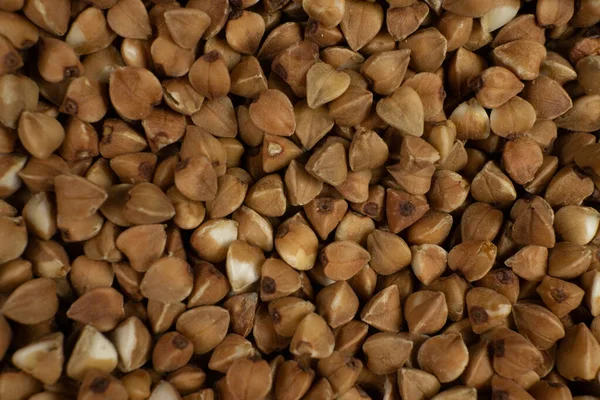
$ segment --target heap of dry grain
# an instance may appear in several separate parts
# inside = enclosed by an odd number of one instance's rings
[[[586,399],[600,399],[600,147],[596,135],[600,127],[600,2],[593,0],[188,0],[0,0],[0,399],[5,400],[213,400],[365,400]]]

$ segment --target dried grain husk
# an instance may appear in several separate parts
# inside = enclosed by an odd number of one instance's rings
[[[475,79],[470,84],[476,94],[477,99],[484,107],[493,109],[499,107],[515,96],[523,90],[524,85],[517,76],[507,69],[499,66],[495,66],[486,69]]]
[[[533,127],[536,121],[536,112],[534,107],[528,102],[519,97],[514,97],[501,106],[491,111],[490,118],[490,129],[497,135],[506,138],[514,138],[523,135]]]
[[[218,185],[217,174],[209,159],[203,156],[188,158],[178,163],[175,169],[175,174],[174,181],[177,188],[183,195],[194,201],[206,201],[214,199],[217,193]]]
[[[403,84],[416,90],[422,100],[424,111],[424,117],[426,122],[439,122],[445,119],[443,107],[446,96],[442,79],[436,74],[429,72],[421,72],[406,80]]]
[[[191,238],[191,245],[201,257],[201,258],[210,262],[218,262],[223,261],[226,257],[227,250],[232,241],[237,240],[238,232],[238,224],[236,221],[223,219],[216,219],[205,222],[194,231]]]
[[[229,314],[225,309],[215,306],[200,306],[187,311],[177,318],[176,326],[177,330],[189,339],[193,345],[195,354],[204,354],[212,350],[222,341],[226,334],[230,319]]]
[[[306,94],[308,107],[316,108],[332,101],[341,96],[350,85],[350,79],[349,75],[342,71],[336,71],[330,64],[319,62],[310,67],[306,74],[306,83],[307,87]]]
[[[471,92],[472,90],[470,86],[471,81],[481,74],[488,67],[486,60],[477,54],[468,50],[463,47],[461,47],[456,50],[455,54],[450,60],[448,67],[448,72],[447,81],[449,88],[449,92],[455,95],[463,96]]]
[[[65,38],[66,43],[72,46],[75,52],[80,55],[93,53],[100,50],[104,49],[110,45],[117,36],[115,32],[110,27],[104,14],[98,8],[89,7],[78,14],[73,21]]]
[[[110,166],[112,170],[118,177],[122,183],[131,184],[135,184],[145,182],[149,182],[152,178],[157,160],[157,156],[151,153],[139,152],[141,153],[130,153],[114,157],[110,161]]]
[[[556,342],[564,337],[565,331],[563,326],[558,318],[546,308],[533,304],[518,304],[513,305],[513,313],[517,327],[520,333],[524,335],[530,339],[534,345],[543,350],[551,348]]]
[[[34,111],[37,105],[39,94],[39,89],[32,80],[24,76],[9,74],[0,77],[0,104],[2,107],[0,113],[0,122],[10,128],[16,128],[18,123],[19,118],[24,111]]]
[[[99,150],[101,155],[105,158],[110,159],[119,155],[130,153],[135,153],[144,150],[147,145],[146,140],[135,130],[131,126],[125,122],[117,119],[105,119],[103,125],[102,138],[99,143]]]
[[[166,26],[175,43],[184,48],[194,48],[210,26],[212,21],[210,15],[200,9],[189,8],[185,9],[172,9],[165,12],[164,17]]]
[[[500,207],[505,207],[511,204],[515,200],[517,196],[515,188],[512,182],[496,164],[495,162],[489,161],[475,177],[472,182],[471,189],[471,194],[476,200],[496,205]]]
[[[431,334],[437,332],[445,325],[448,313],[445,297],[443,293],[432,291],[424,290],[411,294],[406,300],[404,306],[404,316],[407,322],[410,332],[415,333]]]
[[[444,333],[426,340],[421,346],[418,352],[418,363],[422,370],[434,374],[441,383],[450,382],[459,377],[466,367],[468,362],[468,351],[460,334],[456,333]]]
[[[424,196],[412,195],[405,192],[389,188],[386,192],[386,211],[388,226],[391,232],[397,233],[409,227],[418,221],[430,208],[429,204]]]
[[[195,391],[201,388],[206,380],[206,374],[203,370],[196,366],[189,364],[167,375],[167,382],[171,384],[173,388],[173,391],[177,391],[181,393],[187,393]]]
[[[445,0],[442,2],[442,6],[445,10],[457,13],[460,15],[463,15],[476,18],[481,17],[487,13],[491,9],[493,5],[493,1],[486,0],[481,2],[476,1],[472,0]]]
[[[243,54],[254,54],[258,49],[262,37],[265,31],[265,23],[263,18],[258,14],[250,11],[240,10],[236,10],[230,13],[225,31],[228,44],[235,50]]]
[[[418,31],[399,43],[399,49],[411,49],[411,59],[409,65],[417,72],[435,72],[442,64],[445,58],[447,51],[447,39],[442,35],[438,29],[432,27]]]
[[[578,81],[579,85],[586,93],[591,94],[600,94],[595,78],[598,73],[598,65],[599,57],[592,55],[582,59],[576,64],[576,68],[578,73]]]
[[[552,27],[555,26],[560,26],[565,24],[570,20],[574,13],[574,1],[561,2],[552,0],[545,0],[538,3],[536,9],[536,15],[539,25]]]
[[[548,251],[545,247],[539,246],[529,245],[524,247],[505,261],[505,265],[511,268],[515,274],[524,279],[530,281],[539,281],[545,276],[547,267]]]
[[[233,220],[238,222],[238,238],[252,245],[260,248],[264,251],[268,252],[273,249],[273,228],[268,219],[248,207],[242,205],[242,206],[235,211],[232,216]]]
[[[382,7],[376,3],[363,2],[356,0],[346,1],[346,9],[340,24],[343,33],[349,46],[353,51],[357,51],[368,43],[372,39],[373,39],[380,30],[383,24],[384,14]]]
[[[186,132],[183,139],[180,151],[180,156],[183,161],[191,157],[204,156],[208,158],[218,177],[226,173],[226,166],[227,154],[223,145],[213,136],[199,127],[190,125],[186,128]]]
[[[360,72],[370,82],[371,86],[376,93],[382,95],[388,95],[394,92],[400,85],[403,81],[409,61],[411,51],[407,49],[401,50],[385,51],[376,53],[370,57],[362,64]]]
[[[451,212],[459,208],[466,201],[470,188],[470,184],[464,177],[457,173],[449,170],[439,170],[434,173],[431,186],[431,190],[428,194],[428,200],[430,205],[434,210],[446,212]]]
[[[341,185],[347,179],[348,173],[348,169],[346,157],[346,150],[343,144],[337,141],[324,142],[326,143],[313,153],[306,164],[305,168],[311,175],[325,183],[335,186]]]
[[[258,359],[258,357],[249,357],[235,361],[227,372],[225,379],[225,384],[233,399],[247,400],[264,397],[270,391],[272,384],[269,366],[266,361]],[[242,384],[239,383],[242,378]]]
[[[62,366],[64,361],[63,346],[63,333],[57,332],[44,337],[26,346],[20,348],[13,354],[12,359],[13,364],[21,370],[28,373],[45,384],[51,385],[57,382],[62,372]]]
[[[592,240],[598,229],[598,225],[599,215],[595,209],[589,207],[571,206],[565,206],[556,212],[555,227],[556,232],[566,240],[580,245],[584,245],[588,243]]]
[[[351,70],[358,71],[365,59],[361,53],[353,51],[352,50],[342,46],[336,46],[321,50],[320,55],[323,62],[324,62],[336,69],[345,70]]]
[[[454,247],[448,254],[448,266],[453,270],[460,271],[468,281],[475,281],[481,279],[492,267],[496,257],[497,251],[497,247],[492,243],[488,241],[472,241],[462,243]]]
[[[162,108],[154,108],[150,114],[142,120],[142,126],[146,135],[151,151],[156,152],[171,144],[180,140],[184,134],[187,124],[184,116],[175,113],[168,109]]]
[[[538,194],[544,190],[547,186],[551,180],[554,174],[558,168],[558,159],[553,156],[544,156],[543,162],[541,167],[537,171],[533,180],[526,184],[524,188],[528,192],[532,194]]]
[[[289,165],[291,161],[297,158],[302,154],[302,150],[290,140],[286,138],[278,136],[265,134],[265,135],[262,147],[258,153],[262,159],[262,173],[270,173],[281,169]]]
[[[277,90],[270,89],[260,93],[257,100],[250,105],[249,110],[249,114],[252,121],[256,127],[267,133],[280,136],[289,136],[296,130],[296,123],[292,104],[285,94]]]
[[[0,155],[0,162],[4,170],[2,175],[0,175],[0,197],[4,199],[9,197],[18,191],[21,187],[23,183],[21,176],[23,173],[24,168],[28,162],[27,157],[16,154],[8,154],[4,155]],[[9,216],[16,216],[16,211],[13,215]],[[58,156],[57,158],[63,161]]]
[[[27,151],[35,157],[41,159],[49,158],[52,153],[60,147],[63,142],[65,137],[65,133],[64,129],[56,119],[40,113],[24,111],[19,120],[18,131],[19,139]]]
[[[495,48],[493,52],[493,56],[496,63],[500,66],[508,68],[522,80],[533,80],[538,76],[541,64],[546,57],[546,50],[543,44],[536,41],[522,39],[518,39],[504,44]]]
[[[19,14],[9,12],[7,10],[0,13],[0,20],[2,23],[2,27],[0,31],[4,37],[6,37],[16,49],[23,50],[27,49],[35,45],[39,39],[39,31],[37,27],[27,19]]]
[[[205,100],[200,110],[192,115],[192,121],[201,128],[200,130],[217,137],[235,137],[238,129],[235,111],[231,100],[227,95],[210,100]]]
[[[310,41],[302,41],[293,44],[275,56],[271,65],[272,71],[284,81],[293,88],[299,89],[306,94],[306,78],[308,70],[316,63],[319,55],[319,49],[317,45]]]
[[[67,312],[67,317],[83,324],[92,326],[101,332],[107,332],[112,330],[124,319],[123,296],[119,292],[112,288],[107,288],[99,287],[86,292],[74,302],[71,305]]]
[[[546,306],[549,309],[560,319],[579,306],[583,299],[585,291],[576,285],[566,281],[548,276],[545,276],[540,284],[537,288],[536,291],[539,295]]]
[[[191,292],[193,284],[193,278],[191,268],[185,261],[175,257],[166,257],[158,260],[153,263],[146,272],[140,284],[140,289],[144,297],[165,303],[175,303],[187,298]]]
[[[483,287],[470,289],[466,296],[466,301],[469,317],[473,331],[477,334],[481,334],[497,326],[503,326],[512,309],[510,302],[505,296],[491,289]]]
[[[309,313],[300,321],[292,337],[290,344],[290,352],[295,355],[301,357],[303,356],[318,359],[322,359],[330,356],[333,352],[335,341],[333,334],[324,319],[319,315],[315,313]]]
[[[361,311],[360,316],[362,321],[379,330],[387,332],[399,332],[402,321],[402,313],[400,303],[400,296],[398,286],[391,285],[375,294],[364,306]]]
[[[66,365],[66,373],[71,379],[82,380],[89,371],[96,370],[106,373],[112,372],[117,366],[118,354],[113,344],[103,335],[91,326],[86,325],[82,330]]]
[[[165,249],[167,239],[164,225],[154,224],[136,226],[128,229],[122,232],[116,239],[116,247],[127,256],[132,266],[136,271],[141,272],[147,271],[151,264],[160,258]]]
[[[428,16],[429,12],[429,8],[425,3],[416,1],[404,6],[400,4],[394,4],[394,7],[390,8],[386,14],[386,19],[387,29],[392,36],[397,41],[402,41],[415,32]]]
[[[555,232],[551,227],[554,221],[554,214],[548,203],[537,195],[530,199],[522,199],[515,204],[511,213],[515,222],[512,229],[512,236],[515,242],[519,244],[530,245],[538,245],[551,248],[555,245]]]
[[[288,296],[270,302],[268,306],[268,313],[271,319],[275,332],[282,337],[292,337],[297,329],[298,326],[305,316],[309,314],[315,310],[315,305],[307,301],[292,296]]]
[[[523,98],[529,102],[534,107],[538,119],[554,119],[566,113],[572,106],[572,101],[568,94],[559,83],[546,76],[539,76],[538,78],[528,83],[525,87],[523,94]]]
[[[382,99],[377,103],[376,107],[377,115],[388,124],[397,129],[404,135],[422,136],[424,128],[424,113],[423,104],[419,95],[413,88],[406,86],[401,86],[389,96]]]
[[[138,67],[122,67],[113,71],[110,76],[109,91],[111,102],[119,114],[124,117],[131,120],[137,120],[145,118],[151,113],[153,106],[161,101],[162,97],[162,89],[159,81],[153,73],[145,69]]]
[[[214,50],[206,53],[201,57],[196,60],[190,69],[189,78],[191,85],[203,96],[212,99],[226,95],[230,89],[230,75],[224,60],[218,51]]]
[[[303,207],[307,217],[313,226],[316,232],[322,239],[326,239],[331,232],[336,229],[336,228],[343,218],[348,208],[347,202],[342,199],[338,199],[331,197],[318,197]]]
[[[123,213],[124,217],[132,224],[155,224],[164,222],[172,218],[175,214],[175,210],[172,204],[166,195],[155,185],[150,183],[144,182],[133,186],[128,192],[126,201],[124,206]]]
[[[337,241],[325,247],[320,254],[319,259],[323,267],[325,275],[329,278],[335,280],[347,280],[353,276],[369,262],[371,258],[368,252],[363,248],[354,242],[347,240],[342,241]]]
[[[485,110],[477,100],[474,98],[462,103],[450,114],[450,120],[455,127],[456,137],[461,140],[469,139],[482,140],[488,138],[490,135],[490,119]]]
[[[296,128],[295,133],[303,147],[308,150],[312,149],[334,126],[334,119],[330,114],[325,106],[321,106],[317,108],[310,108],[305,100],[301,100],[294,105],[294,117],[296,121]]]
[[[578,98],[573,102],[573,107],[555,120],[556,124],[560,128],[581,132],[591,132],[597,130],[600,125],[600,115],[597,111],[597,105],[600,101],[600,95],[585,95]]]
[[[290,46],[299,42],[302,40],[301,27],[297,22],[286,22],[276,27],[271,31],[269,32],[257,54],[257,59],[268,61],[272,61],[276,55]]]
[[[552,51],[547,51],[547,57],[540,67],[540,74],[546,76],[547,76],[561,84],[577,79],[577,73],[569,61],[557,53]]]
[[[503,157],[502,159],[503,165],[512,180],[522,185],[532,181],[535,177],[536,173],[543,164],[543,155],[537,143],[531,139],[523,137],[507,142],[503,150]]]
[[[210,218],[221,218],[230,214],[240,207],[243,202],[248,190],[248,186],[252,183],[252,179],[246,171],[239,168],[231,168],[225,175],[218,177],[217,181],[218,187],[214,198],[206,201],[206,208]]]
[[[58,298],[56,292],[56,285],[54,281],[48,278],[38,278],[23,283],[13,291],[3,304],[2,311],[6,317],[22,324],[33,325],[52,318],[58,310]]]

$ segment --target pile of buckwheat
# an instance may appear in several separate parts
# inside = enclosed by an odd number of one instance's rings
[[[0,0],[0,400],[480,400],[600,400],[600,98],[600,0]]]

